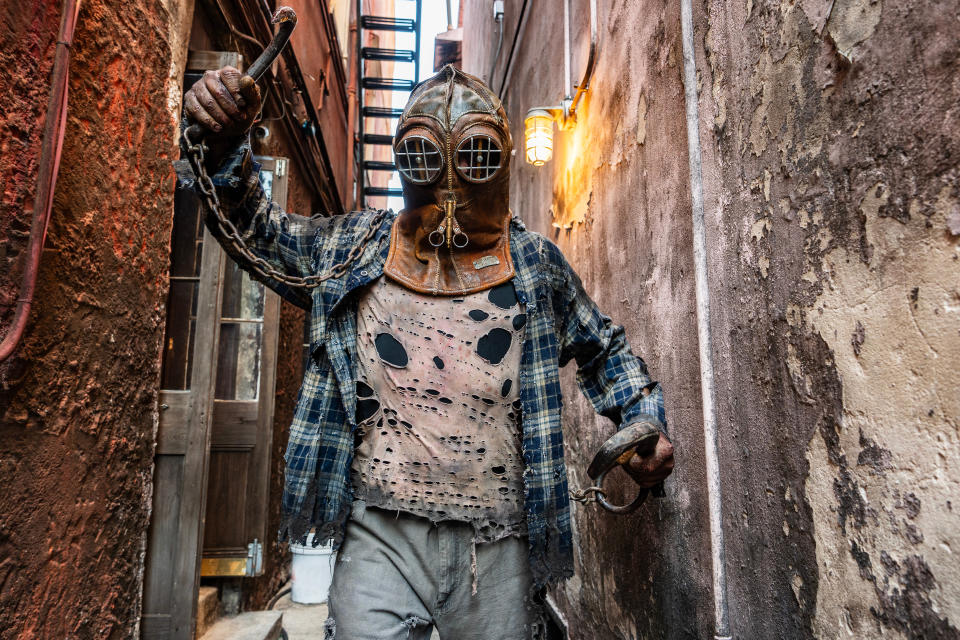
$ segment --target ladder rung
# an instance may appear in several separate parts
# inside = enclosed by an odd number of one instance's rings
[[[364,89],[400,91],[411,91],[415,83],[411,80],[376,77],[366,77],[361,79],[361,84]]]
[[[414,62],[415,58],[416,52],[411,50],[393,49],[373,47],[363,47],[361,51],[362,58],[370,60]]]
[[[363,141],[365,144],[384,145],[392,146],[393,142],[393,136],[384,134],[364,134]]]
[[[365,187],[364,190],[364,195],[371,196],[403,196],[402,188],[369,187]]]
[[[398,108],[378,107],[363,107],[362,111],[363,117],[392,118],[399,118],[402,114],[402,109]]]
[[[361,17],[361,25],[364,29],[405,32],[414,32],[416,28],[416,23],[414,19],[387,17],[366,15]]]
[[[396,166],[393,162],[377,161],[364,161],[363,165],[365,170],[388,171],[392,172],[396,170]]]

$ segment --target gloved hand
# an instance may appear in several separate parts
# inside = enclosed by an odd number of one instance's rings
[[[674,448],[667,437],[661,433],[654,449],[634,452],[626,462],[622,464],[624,469],[641,488],[651,488],[659,484],[671,474],[674,466]]]
[[[254,79],[229,65],[217,71],[206,71],[202,78],[187,91],[184,97],[184,107],[189,120],[200,124],[207,129],[207,143],[219,140],[232,140],[244,135],[248,132],[260,111],[262,104],[260,91]]]
[[[217,71],[207,71],[187,92],[183,97],[183,104],[187,114],[188,121],[198,123],[207,130],[206,142],[216,156],[219,150],[234,143],[249,131],[262,105],[260,90],[253,78],[243,75],[235,68],[227,66]]]

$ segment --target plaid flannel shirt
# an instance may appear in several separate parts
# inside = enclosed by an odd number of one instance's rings
[[[598,412],[621,426],[647,419],[666,429],[660,384],[650,380],[645,363],[631,352],[622,328],[601,313],[558,248],[543,236],[527,230],[516,217],[510,225],[510,248],[516,272],[514,286],[528,316],[519,377],[526,511],[531,567],[537,586],[554,583],[574,574],[570,509],[561,424],[560,368],[575,359],[580,389]],[[307,292],[265,280],[278,294],[310,313],[310,357],[298,399],[287,448],[281,539],[301,540],[316,526],[315,543],[340,543],[352,499],[350,472],[356,422],[357,292],[383,274],[395,214],[390,211],[372,240],[343,277],[328,280]],[[285,212],[265,197],[247,142],[229,155],[213,179],[225,208],[254,252],[285,273],[301,276],[324,272],[343,260],[367,229],[376,212],[366,211],[331,217],[304,217]],[[190,186],[192,174],[180,165],[181,183]]]

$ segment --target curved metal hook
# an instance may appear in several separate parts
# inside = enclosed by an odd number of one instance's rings
[[[587,472],[596,486],[601,487],[607,473],[620,464],[626,461],[635,450],[646,451],[654,448],[660,436],[658,428],[650,422],[640,422],[630,425],[617,432],[604,442],[588,467]],[[596,497],[598,503],[609,511],[618,514],[628,514],[640,507],[650,493],[650,489],[640,489],[635,499],[627,505],[615,505],[607,501],[603,492],[597,492]]]

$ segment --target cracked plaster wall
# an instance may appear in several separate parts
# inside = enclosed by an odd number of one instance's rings
[[[956,638],[960,608],[955,497],[960,479],[960,372],[960,191],[956,188],[960,147],[960,49],[956,3],[870,0],[694,3],[704,174],[724,510],[733,630],[742,638]],[[708,638],[712,616],[689,224],[690,208],[679,60],[679,2],[599,1],[599,65],[575,130],[556,134],[555,159],[539,170],[516,159],[511,205],[532,227],[559,243],[600,305],[618,320],[664,386],[678,464],[665,501],[624,520],[576,507],[577,577],[556,595],[576,638]],[[558,102],[562,92],[562,10],[537,12],[523,29],[505,97],[515,140],[520,142],[525,109]],[[609,427],[577,397],[569,370],[564,377],[566,438],[573,484],[583,481],[583,466]],[[464,69],[486,77],[496,34],[487,2],[467,2],[465,8]],[[587,39],[586,3],[572,3],[573,74],[582,68]],[[521,2],[507,2],[504,49],[492,81],[498,91]]]
[[[779,637],[956,638],[960,607],[960,577],[954,507],[960,480],[958,422],[960,411],[960,209],[956,165],[960,150],[957,12],[951,2],[798,1],[698,5],[697,43],[702,82],[701,121],[712,267],[711,289],[718,308],[714,326],[721,390],[722,450],[729,467],[725,479],[733,610],[735,629],[756,629],[755,618],[778,611],[771,624],[792,623]]]

